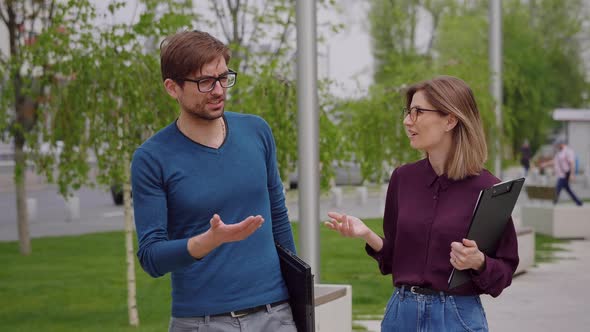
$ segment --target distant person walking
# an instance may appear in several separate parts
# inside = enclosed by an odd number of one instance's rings
[[[575,175],[575,155],[573,150],[566,145],[565,141],[559,139],[556,144],[558,149],[553,159],[542,164],[544,166],[548,166],[552,165],[555,171],[555,174],[557,178],[556,188],[556,192],[554,200],[554,205],[558,202],[560,193],[562,189],[565,189],[572,199],[578,206],[584,205],[571,189],[569,185],[570,180],[574,181]]]
[[[525,140],[521,147],[520,152],[521,156],[520,163],[522,166],[524,170],[524,176],[527,177],[530,166],[531,150],[528,140]]]

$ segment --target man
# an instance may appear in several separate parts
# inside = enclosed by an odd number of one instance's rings
[[[574,180],[575,166],[575,158],[573,150],[566,145],[565,141],[560,139],[556,141],[558,151],[556,153],[553,159],[544,163],[542,167],[546,165],[553,165],[557,179],[556,188],[556,192],[554,200],[554,205],[558,202],[560,193],[562,189],[565,189],[577,206],[582,206],[583,204],[571,189],[569,185],[569,180]]]
[[[523,168],[525,178],[528,174],[528,172],[530,167],[531,149],[529,143],[527,139],[526,138],[520,149],[521,155],[520,163]]]
[[[143,143],[134,154],[132,165],[132,182],[135,216],[139,246],[138,257],[143,269],[154,278],[172,272],[172,315],[169,331],[197,330],[200,325],[207,325],[207,331],[296,331],[288,301],[288,294],[281,272],[274,241],[294,251],[294,242],[285,204],[282,183],[278,172],[274,139],[267,123],[260,117],[224,111],[227,89],[236,83],[237,74],[228,67],[231,52],[224,44],[207,33],[198,31],[185,31],[169,37],[161,43],[161,73],[167,93],[179,103],[180,113],[176,120]]]

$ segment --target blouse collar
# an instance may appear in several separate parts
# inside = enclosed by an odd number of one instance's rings
[[[427,187],[431,187],[435,186],[445,191],[454,180],[448,178],[446,173],[441,175],[437,175],[427,157],[423,160],[424,164],[426,184]]]

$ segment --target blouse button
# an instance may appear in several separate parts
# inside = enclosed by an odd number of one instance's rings
[[[436,200],[438,196],[436,194],[435,196],[434,194],[433,199]]]

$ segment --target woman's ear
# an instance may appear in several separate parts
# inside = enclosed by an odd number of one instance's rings
[[[457,124],[458,122],[458,118],[453,114],[449,114],[449,115],[447,118],[447,126],[446,131],[448,132],[453,130]]]

